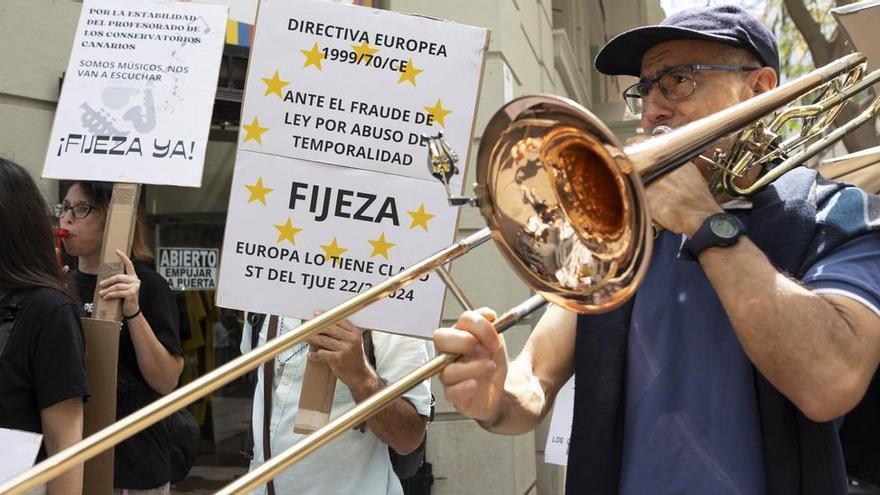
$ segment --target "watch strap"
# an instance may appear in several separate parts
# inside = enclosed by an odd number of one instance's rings
[[[708,248],[715,247],[727,247],[736,244],[746,230],[744,224],[734,215],[726,212],[711,215],[705,219],[693,236],[685,241],[680,250],[680,258],[690,261],[696,261],[699,255]],[[724,217],[736,226],[736,232],[731,237],[722,237],[713,232],[711,223],[719,217]]]

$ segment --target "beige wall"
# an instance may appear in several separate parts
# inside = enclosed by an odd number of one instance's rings
[[[3,0],[0,4],[0,93],[0,155],[27,167],[37,179],[41,173],[60,87],[59,79],[66,68],[81,4],[70,0]],[[50,202],[55,202],[57,195],[57,182],[39,179],[39,185]]]

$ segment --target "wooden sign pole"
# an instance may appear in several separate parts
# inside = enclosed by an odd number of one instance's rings
[[[100,264],[92,314],[92,318],[83,318],[83,325],[86,341],[86,365],[91,396],[84,406],[84,438],[116,422],[116,405],[118,350],[122,317],[122,300],[116,299],[105,301],[99,296],[100,282],[108,277],[124,272],[124,265],[115,252],[116,248],[130,254],[133,238],[141,186],[137,184],[115,183],[106,218]],[[114,474],[114,449],[109,449],[85,464],[83,493],[99,495],[112,495]]]

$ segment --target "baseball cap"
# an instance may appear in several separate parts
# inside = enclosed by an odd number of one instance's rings
[[[756,56],[766,66],[772,67],[779,76],[780,70],[779,55],[775,36],[754,16],[741,7],[730,5],[686,9],[669,16],[658,25],[640,27],[622,33],[614,37],[600,50],[595,60],[595,68],[606,75],[625,75],[640,76],[641,61],[645,53],[654,46],[665,41],[688,39],[712,41],[748,50]]]

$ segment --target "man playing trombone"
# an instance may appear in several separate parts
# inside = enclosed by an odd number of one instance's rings
[[[579,316],[552,305],[540,320],[518,358],[509,362],[503,339],[492,329],[489,311],[463,313],[455,327],[435,332],[436,350],[463,355],[441,373],[447,398],[464,414],[477,420],[486,430],[512,435],[531,430],[550,410],[559,388],[576,373],[575,406],[567,474],[567,493],[847,493],[844,463],[835,421],[859,403],[880,361],[880,212],[877,199],[854,188],[821,181],[811,169],[798,167],[746,201],[711,193],[707,183],[715,170],[702,158],[662,177],[647,188],[648,211],[663,230],[654,241],[654,259],[635,298],[618,310],[603,315]],[[596,69],[610,75],[633,74],[641,79],[623,94],[649,135],[661,126],[681,127],[778,86],[779,58],[775,37],[755,18],[737,6],[690,9],[667,18],[661,25],[633,29],[612,39],[597,55]]]

